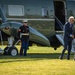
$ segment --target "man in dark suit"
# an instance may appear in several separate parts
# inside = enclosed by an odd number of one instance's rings
[[[73,33],[73,29],[74,17],[72,16],[70,16],[68,21],[65,25],[64,30],[64,50],[63,48],[62,53],[60,57],[58,58],[63,59],[63,56],[66,50],[68,50],[67,59],[68,61],[70,58],[70,54],[72,46],[72,40],[74,37]]]

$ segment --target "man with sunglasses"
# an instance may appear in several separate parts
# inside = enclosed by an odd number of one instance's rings
[[[20,52],[20,56],[22,56],[23,55],[23,51],[24,51],[24,56],[28,55],[27,54],[27,52],[29,41],[29,26],[27,24],[28,21],[26,19],[24,20],[23,21],[23,26],[20,27],[18,31],[18,35],[20,40],[21,40],[21,45]]]

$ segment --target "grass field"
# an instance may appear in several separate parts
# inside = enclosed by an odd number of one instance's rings
[[[22,56],[19,56],[19,55],[15,57],[9,56],[5,56],[1,54],[0,55],[0,75],[75,75],[75,61],[73,59],[73,53],[71,53],[71,60],[67,60],[66,58],[67,54],[67,52],[65,53],[64,58],[63,60],[60,60],[59,57],[61,53],[61,51],[63,47],[58,48],[56,51],[52,48],[48,47],[43,47],[31,46],[33,47],[29,47],[28,54],[26,57]],[[19,49],[19,46],[16,47]]]

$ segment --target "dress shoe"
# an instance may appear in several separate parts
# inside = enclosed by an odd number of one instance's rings
[[[63,59],[60,55],[59,58],[61,61]]]

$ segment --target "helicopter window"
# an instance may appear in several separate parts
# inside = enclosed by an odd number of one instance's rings
[[[42,7],[42,17],[48,17],[48,8],[44,7],[43,9]]]
[[[24,6],[22,5],[8,5],[8,12],[9,16],[24,16]]]

